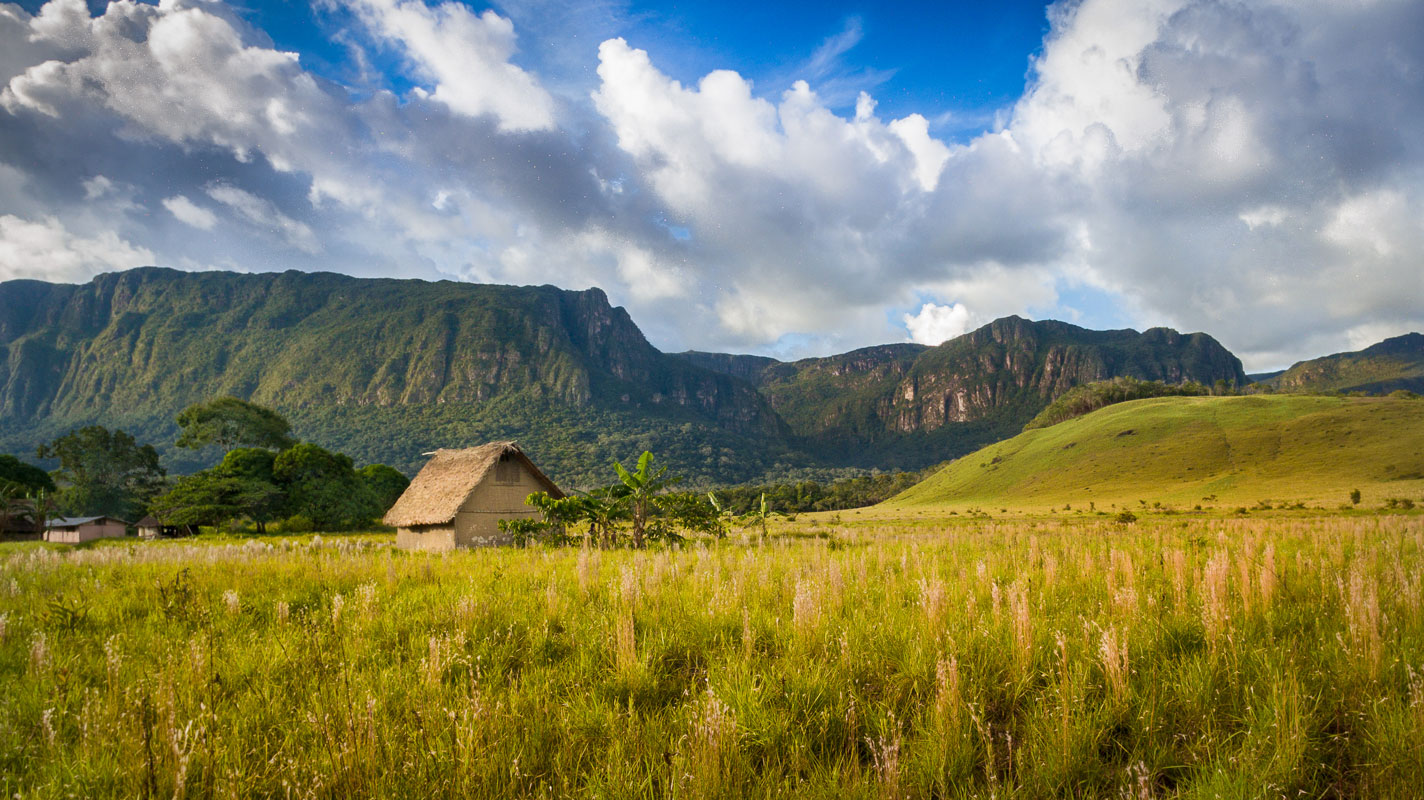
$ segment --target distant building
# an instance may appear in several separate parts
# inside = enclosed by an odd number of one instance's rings
[[[527,495],[537,491],[544,491],[555,497],[564,497],[563,492],[512,442],[496,442],[473,448],[437,450],[384,517],[384,523],[397,528],[397,546],[404,549],[438,551],[456,548],[507,544],[511,540],[499,531],[497,523],[500,519],[539,518],[539,512],[526,504]]]
[[[159,521],[151,515],[148,515],[139,520],[135,525],[139,537],[143,539],[152,539],[159,538],[162,534],[163,527]]]
[[[120,538],[126,536],[128,524],[124,521],[110,516],[94,516],[90,517],[71,517],[50,519],[47,525],[44,539],[49,542],[66,543],[80,543],[102,538]]]
[[[191,526],[165,525],[153,515],[147,515],[135,524],[139,537],[143,539],[171,538],[190,535],[194,532]]]

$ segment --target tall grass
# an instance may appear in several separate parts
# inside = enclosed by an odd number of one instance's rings
[[[1424,519],[1400,516],[1263,520],[1156,520],[1132,526],[1035,522],[833,528],[790,523],[769,540],[638,552],[498,549],[435,556],[402,553],[375,539],[128,545],[59,551],[36,546],[4,550],[0,573],[0,786],[6,796],[335,797],[378,795],[541,797],[1409,797],[1424,787]]]

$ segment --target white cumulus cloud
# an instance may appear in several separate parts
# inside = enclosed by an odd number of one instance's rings
[[[127,269],[154,264],[153,252],[125,241],[110,230],[90,236],[79,235],[67,229],[61,221],[53,217],[33,221],[6,214],[0,216],[0,280],[23,278],[69,281],[86,280],[98,272]]]
[[[351,8],[376,37],[397,45],[416,66],[421,75],[436,85],[432,97],[458,113],[472,116],[490,114],[498,119],[501,130],[519,131],[553,128],[555,120],[554,100],[532,74],[509,62],[515,51],[515,32],[512,22],[490,10],[478,15],[462,4],[448,1],[432,7],[418,0],[349,0]]]
[[[912,342],[930,345],[937,345],[949,339],[962,335],[971,329],[972,319],[970,312],[963,304],[941,305],[933,303],[925,303],[916,315],[904,314],[903,319]]]

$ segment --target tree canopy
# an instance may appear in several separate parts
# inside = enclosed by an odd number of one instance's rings
[[[175,418],[181,432],[176,444],[181,447],[193,449],[216,446],[226,451],[240,445],[283,450],[294,445],[290,423],[278,413],[262,406],[230,396],[225,396],[188,406]]]
[[[307,517],[317,528],[342,528],[368,521],[376,516],[375,501],[354,470],[351,457],[332,452],[312,443],[301,443],[281,452],[274,460],[273,473],[277,482],[287,493],[286,510],[289,515]]]
[[[58,507],[63,513],[105,515],[129,519],[139,515],[149,499],[161,490],[165,472],[159,464],[158,454],[151,445],[139,445],[132,436],[121,430],[111,431],[95,424],[72,431],[39,448],[36,454],[41,458],[57,458],[61,466],[53,474],[62,487],[58,499]]]
[[[26,488],[29,492],[36,492],[42,490],[52,492],[57,488],[49,475],[41,468],[22,461],[13,455],[5,454],[0,454],[0,481],[16,484]]]
[[[357,470],[357,474],[378,510],[377,516],[382,515],[392,506],[409,485],[410,481],[403,473],[385,464],[369,464]]]

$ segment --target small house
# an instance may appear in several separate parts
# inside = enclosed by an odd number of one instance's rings
[[[120,538],[126,536],[128,524],[124,521],[110,516],[93,516],[89,517],[69,517],[50,519],[46,528],[44,539],[49,542],[66,543],[80,543],[103,538]]]
[[[159,538],[162,534],[163,526],[154,516],[148,515],[139,520],[135,525],[139,537],[143,539],[154,539]]]
[[[172,538],[189,535],[195,532],[193,526],[166,525],[152,515],[147,515],[135,524],[139,537],[143,539]]]
[[[563,492],[541,472],[514,442],[496,442],[473,448],[437,450],[384,517],[385,524],[397,527],[397,547],[413,550],[442,551],[456,548],[508,544],[512,539],[500,532],[497,522],[502,519],[538,518],[540,513],[525,502],[532,492],[544,491],[555,497],[564,497]]]

